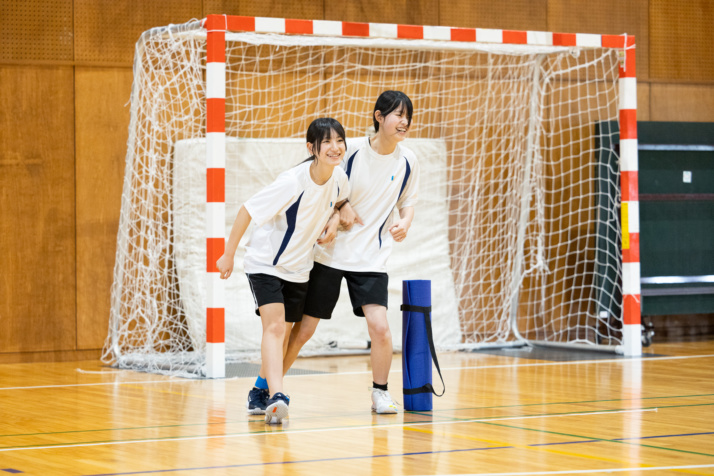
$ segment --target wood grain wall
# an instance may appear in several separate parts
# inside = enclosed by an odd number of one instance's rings
[[[609,34],[632,33],[637,39],[639,120],[663,121],[714,121],[714,2],[710,0],[509,0],[351,0],[302,0],[163,0],[159,2],[131,0],[0,0],[0,362],[82,359],[99,357],[106,333],[126,147],[134,45],[140,34],[151,27],[186,21],[215,13],[296,18]]]

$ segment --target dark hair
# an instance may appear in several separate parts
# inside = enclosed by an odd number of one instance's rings
[[[413,110],[413,106],[409,97],[401,91],[388,90],[381,93],[375,104],[372,117],[375,130],[377,133],[379,129],[379,123],[376,119],[375,115],[376,111],[380,111],[382,115],[386,117],[390,113],[402,107],[406,111],[409,126],[411,125]]]
[[[333,130],[346,142],[346,135],[343,127],[337,120],[327,117],[313,120],[309,126],[306,135],[306,142],[312,144],[313,155],[305,160],[307,161],[315,159],[320,151],[322,141],[327,138],[331,138]]]

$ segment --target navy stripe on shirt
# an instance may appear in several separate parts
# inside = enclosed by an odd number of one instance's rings
[[[280,257],[285,250],[295,230],[298,210],[301,199],[304,193],[304,190],[294,204],[290,206],[286,212],[287,224],[287,229],[280,247],[278,252],[273,262],[273,266],[276,265]]]
[[[389,214],[383,223],[380,227],[378,234],[379,243],[379,247],[381,250],[382,241],[381,237],[382,231],[383,228],[386,223],[387,220],[391,214],[391,209]]]
[[[353,163],[355,157],[359,151],[358,149],[348,160],[348,162],[346,172],[348,179],[350,178],[351,171]]]
[[[385,224],[391,214],[391,210],[396,206],[401,196],[406,185],[411,172],[410,166],[408,160],[404,156],[406,163],[406,170],[404,179],[397,199],[397,203],[390,209],[390,212],[385,219],[379,230],[378,235],[379,243],[379,247],[381,250],[382,241],[381,236],[383,228]]]
[[[400,191],[397,201],[398,202],[401,196],[409,178],[411,171],[410,166],[408,160],[404,156],[406,163],[406,171],[405,175]]]

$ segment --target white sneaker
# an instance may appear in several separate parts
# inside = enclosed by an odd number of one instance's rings
[[[273,397],[268,400],[266,409],[265,410],[265,424],[279,424],[283,423],[283,420],[288,417],[288,411],[290,399],[288,396],[282,393],[278,392]]]
[[[388,391],[383,390],[375,388],[372,388],[372,411],[373,411],[379,414],[392,414],[397,413],[397,407],[395,403],[392,399]]]

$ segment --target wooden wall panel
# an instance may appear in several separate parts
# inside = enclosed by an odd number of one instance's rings
[[[75,349],[75,247],[74,190],[73,70],[69,67],[0,66],[0,150],[0,264],[0,353]]]
[[[26,61],[30,60],[41,61],[73,61],[73,0],[56,0],[38,1],[16,0],[0,0],[0,61],[5,60]]]
[[[283,18],[306,19],[314,20],[324,18],[324,13],[323,2],[306,1],[296,0],[265,0],[261,1],[249,0],[203,0],[203,16],[210,14],[220,14]]]
[[[394,23],[418,25],[439,25],[439,11],[438,2],[427,0],[396,0],[388,2],[376,0],[342,1],[327,0],[325,4],[325,20],[385,23]]]
[[[703,0],[650,0],[651,60],[651,75],[653,79],[669,81],[700,81],[714,82],[714,10],[714,2]]]
[[[441,0],[439,4],[439,20],[441,25],[446,26],[488,28],[516,30],[525,30],[546,31],[546,0],[512,0],[507,2],[486,0],[457,0],[449,1]]]
[[[714,85],[688,85],[666,84],[651,84],[651,107],[650,120],[655,121],[692,122],[714,122]]]
[[[101,356],[101,349],[92,349],[94,350],[76,351],[72,350],[68,351],[25,352],[19,353],[0,353],[0,364],[17,363],[44,362],[57,362],[70,361],[93,360],[99,360]]]
[[[651,92],[651,88],[650,83],[638,82],[637,87],[637,119],[640,121],[651,121],[651,112],[650,105],[651,101],[650,96]]]
[[[130,114],[129,101],[133,76],[129,69],[95,68],[78,68],[75,75],[76,127],[76,170],[77,272],[77,349],[94,349],[101,348],[107,333],[110,304],[110,289],[112,283],[125,163],[126,147]]]
[[[630,0],[626,2],[619,0],[601,0],[594,2],[587,0],[549,0],[547,7],[547,31],[574,33],[620,34],[625,33],[636,36],[637,56],[637,78],[644,79],[649,78],[649,45],[648,0]]]
[[[164,26],[172,23],[176,24],[202,18],[202,0],[163,0],[158,2],[137,0],[114,0],[110,2],[94,0],[75,0],[75,58],[78,63],[86,63],[131,66],[134,58],[134,47],[143,32],[154,27]]]

